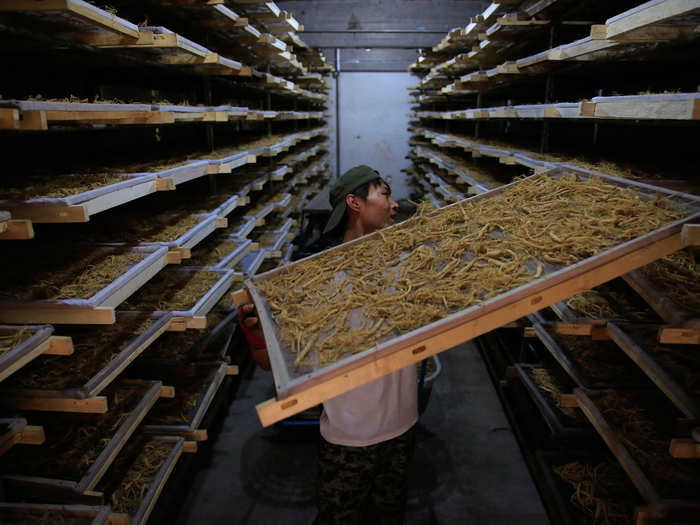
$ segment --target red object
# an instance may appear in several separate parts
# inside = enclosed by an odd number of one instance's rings
[[[253,328],[246,326],[244,322],[245,318],[241,316],[239,311],[238,319],[238,323],[241,328],[248,343],[253,349],[265,349],[266,345],[265,341],[262,335],[258,334]]]

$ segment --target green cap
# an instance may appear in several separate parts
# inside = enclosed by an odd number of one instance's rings
[[[369,182],[380,178],[379,172],[366,165],[361,165],[352,168],[345,172],[333,185],[330,191],[330,204],[333,209],[329,220],[322,233],[326,233],[337,227],[340,223],[346,211],[346,196],[359,187]]]

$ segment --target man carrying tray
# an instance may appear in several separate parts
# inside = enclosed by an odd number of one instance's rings
[[[319,450],[318,503],[319,513],[314,523],[320,525],[363,524],[369,523],[398,524],[403,522],[407,489],[407,473],[415,442],[413,428],[418,419],[416,366],[411,365],[324,402],[320,423],[321,442]],[[323,233],[342,233],[342,242],[347,242],[393,224],[398,205],[392,198],[389,186],[372,167],[361,165],[348,170],[333,185],[330,192],[330,201],[333,211]],[[269,360],[253,305],[242,305],[239,320],[250,346],[254,359],[264,370],[270,370]]]

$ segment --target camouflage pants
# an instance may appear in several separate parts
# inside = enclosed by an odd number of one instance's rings
[[[388,441],[365,447],[351,447],[332,444],[321,438],[319,453],[319,469],[317,490],[319,515],[314,523],[320,525],[349,525],[377,523],[383,525],[403,523],[407,491],[407,475],[415,444],[415,435],[413,428],[402,435]]]

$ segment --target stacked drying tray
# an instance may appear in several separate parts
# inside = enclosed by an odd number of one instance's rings
[[[414,196],[440,207],[466,195],[489,191],[531,171],[540,172],[560,166],[592,174],[605,173],[697,195],[699,188],[692,169],[700,116],[698,27],[700,23],[700,2],[675,0],[627,1],[620,3],[517,0],[490,4],[483,12],[455,30],[408,68],[422,78],[413,88],[410,154]],[[697,346],[700,342],[697,226],[687,225],[683,244],[687,248],[530,316],[518,354],[506,349],[510,331],[482,340],[489,355],[499,346],[514,364],[505,370],[495,359],[490,365],[501,382],[505,403],[519,406],[511,412],[541,414],[542,431],[529,418],[520,431],[538,445],[536,474],[557,523],[612,521],[635,523],[698,522],[699,392]],[[611,452],[600,454],[603,441]]]
[[[291,257],[297,218],[306,202],[318,191],[329,174],[324,110],[328,86],[317,63],[321,55],[299,42],[300,23],[270,2],[178,6],[166,1],[117,2],[110,11],[81,0],[21,3],[0,5],[0,36],[8,65],[0,105],[0,128],[8,154],[0,189],[0,235],[7,254],[0,291],[1,354],[0,363],[3,420],[1,473],[8,497],[30,497],[36,504],[4,505],[0,515],[14,519],[18,516],[80,516],[98,522],[145,523],[182,452],[194,452],[207,432],[244,355],[234,347],[236,309],[229,298],[234,285],[264,264],[280,264]],[[298,44],[305,51],[298,57],[292,52]]]

